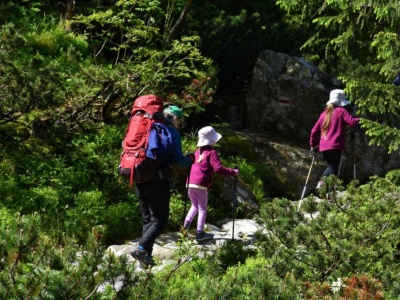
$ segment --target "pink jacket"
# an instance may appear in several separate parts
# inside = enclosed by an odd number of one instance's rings
[[[210,189],[213,179],[213,174],[216,173],[225,176],[235,176],[235,170],[230,168],[224,167],[221,162],[217,153],[213,148],[209,146],[205,146],[203,149],[203,158],[201,162],[198,161],[200,154],[200,149],[197,149],[194,154],[195,154],[195,161],[191,167],[190,177],[189,184],[194,184],[209,188]]]
[[[311,131],[310,142],[310,147],[313,148],[317,147],[319,144],[319,150],[320,152],[328,150],[338,150],[345,151],[345,128],[346,124],[352,127],[357,126],[359,122],[359,118],[352,117],[350,113],[344,108],[335,106],[331,122],[329,130],[328,128],[326,139],[322,135],[322,124],[326,114],[326,111],[322,112],[319,118],[314,126]]]

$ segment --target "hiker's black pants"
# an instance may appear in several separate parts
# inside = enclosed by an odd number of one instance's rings
[[[324,172],[323,175],[325,177],[332,175],[338,176],[340,163],[341,161],[342,151],[340,150],[327,150],[321,152],[324,159],[327,163],[327,167]]]
[[[139,243],[147,252],[150,256],[152,253],[155,240],[166,227],[169,216],[170,192],[170,184],[169,179],[162,179],[160,180],[155,180],[143,183],[137,183],[135,184],[137,192],[139,198],[139,202],[143,224],[143,230],[141,239]]]

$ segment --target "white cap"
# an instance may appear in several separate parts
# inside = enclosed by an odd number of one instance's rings
[[[325,104],[333,104],[339,106],[345,106],[349,104],[349,101],[345,99],[345,95],[344,91],[339,89],[335,89],[330,92],[330,98],[328,102]]]
[[[206,126],[199,130],[198,134],[199,138],[197,145],[199,147],[211,145],[217,142],[222,136],[218,133],[216,132],[214,128],[210,126]]]

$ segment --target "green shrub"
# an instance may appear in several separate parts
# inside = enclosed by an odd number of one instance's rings
[[[137,281],[144,280],[133,273],[132,265],[127,263],[126,257],[116,257],[110,254],[104,255],[105,250],[99,242],[101,237],[97,234],[87,235],[87,238],[81,246],[73,239],[62,236],[55,240],[42,233],[43,225],[38,214],[26,216],[18,216],[9,223],[6,229],[0,228],[0,255],[2,259],[0,263],[0,299],[85,299],[103,283],[123,282],[118,294],[128,300],[131,289]],[[95,299],[110,299],[117,296],[117,290],[109,288],[106,294],[96,294]]]
[[[326,201],[315,203],[312,197],[305,199],[302,209],[306,213],[314,213],[312,217],[307,217],[301,212],[297,212],[296,206],[286,199],[275,199],[270,203],[266,203],[261,210],[261,214],[269,232],[260,243],[266,257],[273,257],[276,261],[275,269],[277,274],[293,273],[297,280],[310,282],[325,281],[331,281],[346,277],[350,274],[368,274],[378,279],[383,285],[386,295],[390,299],[399,293],[400,288],[395,279],[399,273],[392,268],[388,267],[399,261],[398,254],[399,235],[398,231],[399,217],[399,187],[385,178],[376,177],[366,184],[358,187],[353,181],[344,193],[340,193],[340,182],[333,177],[329,183],[336,185],[337,190],[333,197],[333,204]]]
[[[106,205],[106,201],[103,194],[97,190],[92,191],[87,191],[77,194],[74,201],[75,207],[71,208],[67,210],[68,219],[66,221],[66,230],[68,231],[68,235],[75,236],[81,241],[83,241],[87,238],[87,234],[91,233],[93,227],[97,225],[102,225],[105,219]]]
[[[185,203],[186,201],[186,215],[191,206],[191,202],[188,196],[182,195],[178,193],[174,193],[171,195],[170,206],[170,215],[168,223],[168,228],[173,231],[177,231],[183,224],[184,213]]]
[[[105,212],[103,223],[106,228],[105,237],[107,243],[117,243],[115,242],[124,243],[125,239],[130,239],[141,236],[142,232],[142,224],[138,202],[136,201],[133,203],[125,203],[127,202],[118,203],[108,206]]]
[[[243,264],[246,262],[246,259],[256,254],[256,250],[252,250],[246,249],[242,241],[230,241],[225,243],[222,247],[218,248],[215,254],[216,257],[219,261],[221,265],[224,269],[235,266]]]

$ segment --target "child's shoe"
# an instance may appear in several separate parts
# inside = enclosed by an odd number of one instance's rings
[[[214,238],[214,234],[207,233],[203,231],[201,231],[197,233],[196,237],[196,241],[198,242],[202,242],[210,240]]]
[[[317,185],[316,188],[317,189],[321,189],[323,187],[324,183],[324,181],[322,180],[320,180]]]

